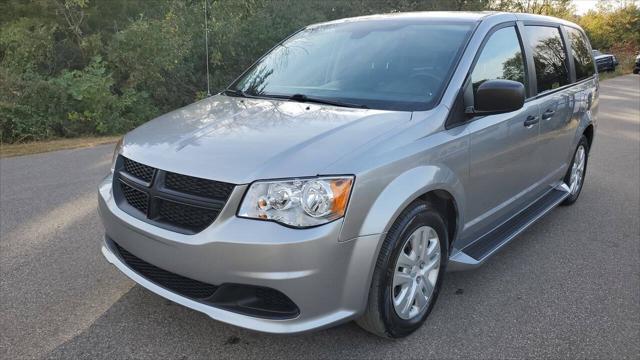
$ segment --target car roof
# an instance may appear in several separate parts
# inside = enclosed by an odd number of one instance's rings
[[[382,14],[361,16],[341,19],[310,25],[309,27],[321,26],[329,24],[382,20],[411,21],[422,20],[435,20],[463,22],[480,22],[489,19],[500,21],[511,21],[518,20],[527,21],[550,22],[580,28],[577,24],[561,19],[549,16],[523,13],[499,12],[495,11],[426,11],[422,12],[409,12]]]
[[[413,21],[422,19],[427,20],[448,20],[476,22],[485,17],[496,12],[478,12],[430,11],[425,11],[423,12],[406,12],[369,15],[347,18],[339,19],[331,21],[314,24],[310,26],[317,26],[330,24],[381,20],[401,20]]]
[[[531,21],[550,22],[582,29],[580,26],[575,23],[559,18],[550,16],[534,14],[524,13],[510,13],[515,16],[517,20],[526,21]]]

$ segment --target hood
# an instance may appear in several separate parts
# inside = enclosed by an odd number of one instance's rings
[[[391,129],[407,123],[411,118],[411,112],[358,109],[289,101],[241,98],[216,95],[161,116],[128,133],[124,138],[123,155],[139,162],[161,169],[198,177],[239,184],[247,183],[261,179],[323,175],[324,168],[376,138],[384,137]]]

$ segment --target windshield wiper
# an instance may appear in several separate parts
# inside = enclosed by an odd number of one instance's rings
[[[345,102],[315,97],[308,96],[303,94],[283,95],[275,94],[261,94],[258,96],[250,95],[243,91],[239,89],[224,89],[223,94],[231,96],[239,97],[252,98],[272,98],[283,99],[301,102],[316,103],[337,106],[344,107],[368,109],[367,105]]]
[[[309,96],[303,94],[283,95],[264,95],[267,97],[286,99],[301,102],[316,103],[344,107],[357,108],[368,109],[367,105],[353,103],[345,102],[334,100]]]
[[[245,92],[239,89],[231,89],[230,88],[223,90],[223,92],[222,93],[226,95],[238,97],[249,97]]]
[[[323,104],[338,106],[344,107],[359,108],[367,109],[368,107],[366,105],[339,101],[326,99],[322,98],[312,97],[302,94],[294,94],[289,97],[290,100]]]

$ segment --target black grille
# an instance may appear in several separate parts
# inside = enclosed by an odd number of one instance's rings
[[[130,268],[146,278],[163,287],[187,297],[195,299],[204,299],[212,296],[218,287],[214,285],[209,284],[188,278],[182,276],[159,268],[135,256],[114,242],[115,245],[120,255]]]
[[[124,157],[124,170],[129,174],[135,177],[148,183],[152,182],[154,172],[154,168],[134,161]]]
[[[124,183],[125,182],[120,182],[121,189],[124,196],[128,204],[142,212],[143,214],[147,214],[148,200],[148,196],[145,192],[137,190],[137,189]]]
[[[202,230],[214,222],[236,185],[184,175],[157,169],[134,161],[121,156],[116,163],[117,174],[114,178],[114,195],[119,206],[122,210],[139,219],[170,230],[187,234],[193,234]]]
[[[188,194],[219,200],[226,201],[233,190],[234,185],[229,183],[219,182],[170,172],[166,172],[165,186],[169,189]]]
[[[200,231],[213,222],[220,211],[214,209],[197,207],[165,200],[160,200],[159,202],[158,221],[167,222],[167,223],[195,230],[196,231]]]

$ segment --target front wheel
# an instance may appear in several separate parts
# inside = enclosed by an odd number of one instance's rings
[[[368,305],[364,315],[356,321],[364,329],[382,337],[397,338],[404,337],[415,331],[423,324],[434,305],[440,289],[448,255],[448,241],[445,223],[441,215],[425,202],[415,202],[402,212],[387,234],[379,254],[374,272],[368,300]]]
[[[584,179],[587,165],[589,150],[589,146],[587,138],[583,135],[580,140],[578,145],[575,151],[572,163],[568,170],[564,180],[569,187],[570,195],[563,201],[562,205],[571,205],[577,200],[581,192],[584,183]]]

